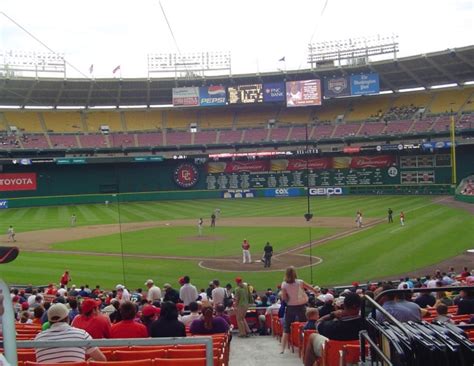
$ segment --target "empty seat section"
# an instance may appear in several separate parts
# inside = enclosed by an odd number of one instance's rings
[[[191,122],[192,123],[197,123],[198,121],[197,114],[195,110],[165,110],[166,116],[166,127],[176,129],[188,129]]]
[[[40,149],[45,148],[50,148],[49,144],[44,134],[28,134],[21,138],[21,140],[24,148],[36,148]]]
[[[460,129],[474,129],[474,114],[465,114],[461,116],[457,123],[457,128]]]
[[[251,127],[266,126],[270,119],[275,119],[276,115],[276,112],[274,108],[265,108],[255,109],[251,109],[239,110],[237,113],[237,125],[240,127]]]
[[[299,123],[306,123],[310,122],[310,109],[305,107],[298,108],[297,107],[293,108],[282,108],[277,118],[278,122]]]
[[[102,148],[107,147],[106,141],[104,135],[100,134],[91,134],[87,135],[81,135],[80,138],[81,146],[84,148]]]
[[[388,108],[389,104],[389,98],[385,96],[380,97],[378,96],[374,96],[370,97],[363,97],[355,99],[349,112],[346,114],[345,119],[347,121],[363,121],[372,119],[372,120],[380,118],[385,112]]]
[[[39,119],[38,113],[34,112],[4,112],[4,116],[9,126],[15,126],[21,131],[25,133],[33,133],[44,132]]]
[[[191,134],[190,132],[180,131],[168,131],[166,137],[167,146],[178,145],[191,145]]]
[[[339,115],[343,115],[349,110],[350,99],[336,99],[328,101],[323,101],[323,104],[321,106],[315,107],[316,109],[314,114],[317,120],[321,122],[327,121],[332,122],[336,120]]]
[[[274,141],[287,141],[288,136],[290,129],[289,127],[277,127],[279,128],[274,128],[270,130],[270,135],[269,140]]]
[[[362,124],[358,123],[350,123],[348,124],[342,124],[336,125],[336,129],[333,134],[332,136],[335,137],[344,137],[355,136],[359,130]]]
[[[149,110],[147,111],[134,111],[124,112],[124,117],[126,126],[128,131],[136,131],[157,130],[163,128],[162,121],[162,111]]]
[[[305,140],[306,138],[306,127],[304,126],[294,126],[292,129],[289,139],[291,141]],[[308,137],[309,139],[312,130],[312,126],[308,126]]]
[[[408,131],[413,122],[412,120],[402,120],[398,121],[392,121],[388,122],[387,129],[386,127],[385,133],[389,135],[392,134],[392,135],[399,134],[408,133]]]
[[[138,144],[140,146],[163,146],[163,134],[160,132],[153,132],[149,133],[139,133],[137,134]]]
[[[199,124],[200,128],[231,128],[233,123],[233,118],[234,114],[230,111],[218,108],[216,109],[204,109],[200,111]]]
[[[325,139],[330,138],[334,130],[334,125],[329,124],[327,125],[318,125],[313,128],[313,131],[310,137],[312,139]]]
[[[467,88],[465,89],[456,89],[439,91],[435,93],[434,99],[430,107],[430,113],[434,114],[445,113],[450,113],[452,109],[456,114],[460,109],[468,100],[472,93],[474,89],[472,88]]]
[[[268,129],[264,128],[257,128],[255,129],[248,129],[245,131],[244,140],[246,142],[259,142],[266,141],[266,140],[268,133]]]
[[[474,112],[474,88],[470,88],[470,95],[462,109],[463,112]]]
[[[78,147],[76,139],[76,135],[66,134],[68,135],[62,135],[50,134],[49,137],[53,148],[67,148]]]
[[[396,107],[415,106],[421,108],[427,108],[433,95],[427,92],[416,92],[414,93],[400,93],[393,101],[391,107]]]
[[[415,121],[412,128],[410,132],[415,133],[427,132],[431,129],[434,123],[435,119],[433,118],[428,118],[420,120],[415,120]]]
[[[94,111],[95,112],[90,112],[85,115],[87,120],[88,132],[96,132],[100,131],[100,127],[103,125],[109,126],[110,132],[122,131],[121,122],[120,112],[116,112]]]
[[[82,127],[81,116],[80,112],[43,112],[42,115],[48,132],[81,132],[83,131]]]
[[[373,136],[382,135],[385,128],[385,123],[381,122],[365,122],[362,127],[359,131],[358,136]]]
[[[217,132],[215,131],[200,131],[194,134],[194,144],[215,144],[216,142]]]
[[[220,131],[220,135],[218,143],[240,143],[241,141],[242,135],[242,131],[240,130],[233,131],[231,130],[226,130],[224,131]]]
[[[109,142],[111,147],[134,147],[135,145],[134,135],[132,134],[110,134],[109,137]]]
[[[450,130],[451,118],[451,116],[446,116],[448,115],[444,116],[441,116],[437,117],[433,125],[432,130],[435,132],[445,132]]]

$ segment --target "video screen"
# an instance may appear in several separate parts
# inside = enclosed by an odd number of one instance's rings
[[[286,82],[286,95],[287,107],[297,107],[304,106],[321,105],[321,83],[319,79],[312,80],[296,81]]]
[[[262,84],[251,84],[249,85],[241,85],[233,87],[228,87],[228,91],[229,101],[230,104],[246,104],[263,103],[263,88]]]

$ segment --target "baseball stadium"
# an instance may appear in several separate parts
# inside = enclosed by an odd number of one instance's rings
[[[364,365],[471,365],[474,356],[472,312],[454,314],[462,308],[454,297],[467,292],[465,305],[472,297],[474,253],[474,45],[395,58],[399,45],[394,37],[379,40],[349,51],[342,43],[328,49],[315,45],[309,48],[308,64],[304,69],[232,74],[230,53],[160,54],[148,55],[148,78],[122,78],[114,68],[114,78],[67,77],[68,60],[63,56],[0,50],[0,219],[2,253],[1,279],[7,284],[13,300],[26,290],[36,289],[55,306],[56,293],[48,293],[48,288],[60,288],[60,277],[66,271],[71,275],[64,288],[99,289],[104,302],[121,288],[141,295],[145,281],[180,291],[183,276],[188,276],[199,293],[204,293],[216,277],[222,285],[243,282],[254,291],[256,313],[268,315],[265,343],[249,345],[240,321],[236,319],[232,353],[227,335],[214,358],[202,350],[202,358],[173,361],[169,348],[158,356],[119,355],[123,347],[159,347],[146,343],[97,344],[108,361],[84,360],[83,365],[254,365],[252,359],[239,358],[233,353],[257,352],[259,344],[285,351],[273,364]],[[292,266],[300,278],[322,294],[307,290],[311,306],[329,293],[346,302],[341,292],[356,292],[367,307],[377,307],[366,293],[389,282],[385,290],[404,294],[412,288],[401,285],[410,278],[423,282],[452,268],[452,292],[441,279],[434,286],[453,294],[451,329],[435,322],[436,308],[422,309],[423,321],[402,323],[386,314],[385,323],[369,319],[355,340],[335,340],[337,351],[325,351],[309,362],[307,354],[312,341],[300,322],[291,323],[291,334],[262,306],[261,297],[284,301],[280,285]],[[2,349],[11,365],[47,365],[29,343],[40,330],[28,333],[17,318],[17,357],[8,352],[7,331],[3,331]],[[453,350],[439,344],[442,333],[451,339]],[[429,329],[432,338],[420,340]],[[168,347],[180,347],[176,338]],[[190,304],[179,300],[186,312]],[[390,56],[373,61],[373,56]],[[417,354],[413,362],[407,354]]]

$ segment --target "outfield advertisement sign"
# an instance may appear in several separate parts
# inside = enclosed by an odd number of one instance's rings
[[[0,200],[0,209],[8,209],[8,200]]]
[[[321,105],[321,82],[318,78],[313,80],[293,81],[286,83],[286,101],[287,107],[297,107],[308,106]]]
[[[375,94],[379,93],[380,89],[379,82],[379,75],[376,73],[369,74],[351,75],[350,79],[351,89],[351,95],[360,95]]]
[[[228,95],[230,104],[254,104],[263,102],[263,84],[249,84],[247,85],[241,85],[228,87]]]
[[[264,192],[264,196],[267,197],[292,197],[301,196],[302,194],[301,189],[299,188],[278,188],[274,189],[266,189]]]
[[[213,86],[199,87],[199,105],[204,107],[209,106],[219,106],[226,105],[226,90],[224,86],[220,85]]]
[[[37,186],[36,173],[0,173],[0,191],[15,191],[36,190]]]
[[[324,96],[327,98],[331,98],[342,97],[351,95],[350,79],[347,75],[347,77],[327,78],[324,79]]]
[[[181,88],[172,88],[172,100],[173,106],[182,107],[190,107],[199,106],[199,87],[185,87]]]
[[[282,82],[278,82],[276,83],[265,83],[263,89],[263,101],[266,102],[280,102],[285,100],[285,84]]]
[[[342,187],[313,187],[309,189],[309,194],[312,196],[326,196],[339,195],[343,195],[344,191]]]

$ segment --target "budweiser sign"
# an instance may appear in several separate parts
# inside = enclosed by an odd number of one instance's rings
[[[36,179],[36,173],[4,173],[0,175],[0,191],[15,191],[32,190],[36,190],[37,186]]]
[[[396,163],[395,156],[385,155],[383,156],[364,156],[354,157],[351,159],[350,168],[356,168],[354,169],[363,168],[378,168],[389,167]]]

